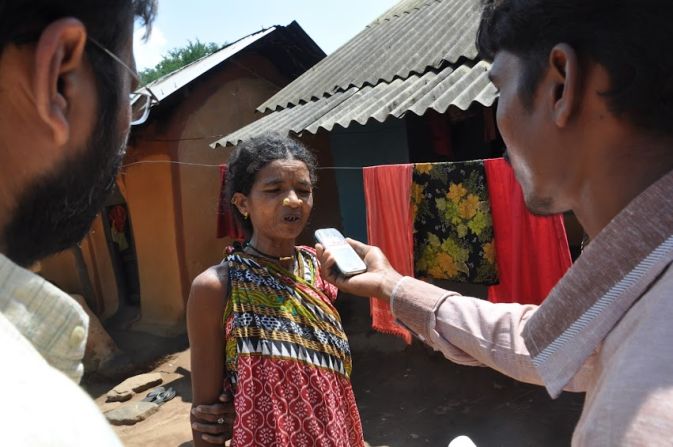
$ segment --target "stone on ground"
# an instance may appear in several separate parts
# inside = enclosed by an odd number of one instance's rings
[[[104,413],[109,422],[114,425],[132,425],[147,418],[158,411],[159,407],[157,404],[143,401],[138,401],[136,402],[126,403],[115,409]]]
[[[107,401],[124,401],[129,399],[135,393],[139,393],[161,384],[163,379],[160,373],[148,373],[135,376],[127,379],[120,383],[107,393]]]
[[[131,399],[133,395],[133,391],[125,391],[119,392],[112,390],[107,393],[107,397],[106,402],[123,402],[127,401]]]

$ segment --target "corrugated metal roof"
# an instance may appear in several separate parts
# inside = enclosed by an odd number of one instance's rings
[[[354,86],[376,85],[382,82],[390,83],[397,78],[406,79],[412,74],[422,74],[431,69],[438,70],[449,64],[455,64],[462,58],[473,60],[478,56],[474,41],[480,13],[474,0],[404,0],[385,13],[352,39],[264,103],[257,109],[262,112],[300,104],[335,94]]]
[[[253,43],[276,30],[276,26],[271,28],[249,35],[239,40],[212,54],[200,59],[158,79],[139,89],[141,91],[146,87],[150,89],[159,102],[163,100],[213,68],[239,52]]]
[[[337,125],[347,127],[354,122],[365,124],[370,118],[382,122],[390,117],[401,118],[407,113],[422,115],[430,109],[444,114],[450,106],[465,110],[476,102],[488,107],[494,103],[498,93],[487,77],[489,64],[478,60],[475,39],[480,13],[476,0],[402,0],[333,54],[317,64],[259,107],[257,111],[272,112],[253,123],[213,143],[212,147],[234,144],[262,133],[270,131],[300,133],[304,131],[315,134],[321,129],[330,131]]]
[[[294,107],[271,113],[211,144],[212,148],[229,144],[237,144],[238,142],[266,132],[299,133],[318,119],[338,104],[346,100],[356,92],[358,88],[354,88],[346,92],[337,94],[323,100],[310,102],[304,105]]]
[[[270,131],[299,133],[306,131],[315,134],[320,128],[331,131],[336,124],[345,128],[353,122],[364,124],[372,118],[380,122],[384,121],[389,117],[402,118],[408,111],[422,116],[429,108],[443,114],[451,105],[465,111],[472,103],[477,102],[485,106],[491,106],[497,96],[496,89],[489,81],[487,75],[489,64],[482,61],[472,67],[464,64],[456,68],[446,67],[438,72],[430,71],[421,76],[413,75],[406,79],[397,79],[390,83],[380,83],[375,86],[353,87],[326,98],[274,112],[213,143],[211,147],[223,146],[234,144],[259,134]]]
[[[375,26],[383,22],[411,12],[429,4],[440,1],[441,0],[404,0],[400,1],[379,17],[372,22],[369,27]]]

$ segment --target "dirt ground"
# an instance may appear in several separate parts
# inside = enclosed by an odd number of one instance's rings
[[[462,434],[469,435],[478,446],[567,446],[581,410],[583,395],[566,393],[556,400],[551,400],[543,388],[519,383],[487,368],[458,366],[448,361],[438,353],[417,342],[408,347],[393,337],[369,331],[366,301],[348,301],[340,310],[351,342],[354,363],[352,380],[362,419],[366,440],[372,446],[408,447],[423,446],[447,446],[451,439]],[[175,446],[184,447],[192,445],[188,414],[191,402],[188,346],[185,337],[166,339],[129,332],[113,334],[122,349],[139,365],[148,365],[137,372],[159,371],[164,375],[164,383],[177,389],[177,397],[161,406],[158,412],[134,426],[114,427],[127,447]],[[104,412],[115,407],[119,403],[105,403],[105,393],[117,383],[89,377],[84,384]]]

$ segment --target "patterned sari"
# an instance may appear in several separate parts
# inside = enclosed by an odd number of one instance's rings
[[[232,446],[364,446],[361,423],[350,382],[351,360],[349,345],[338,314],[332,304],[337,290],[320,278],[315,253],[309,247],[296,247],[297,267],[292,273],[262,258],[254,257],[237,249],[227,256],[230,296],[224,316],[226,339],[226,373],[233,391],[236,416],[233,429]]]

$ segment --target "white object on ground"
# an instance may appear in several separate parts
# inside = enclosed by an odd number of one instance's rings
[[[476,446],[472,440],[468,437],[464,435],[461,435],[452,440],[449,444],[448,447],[476,447]]]

